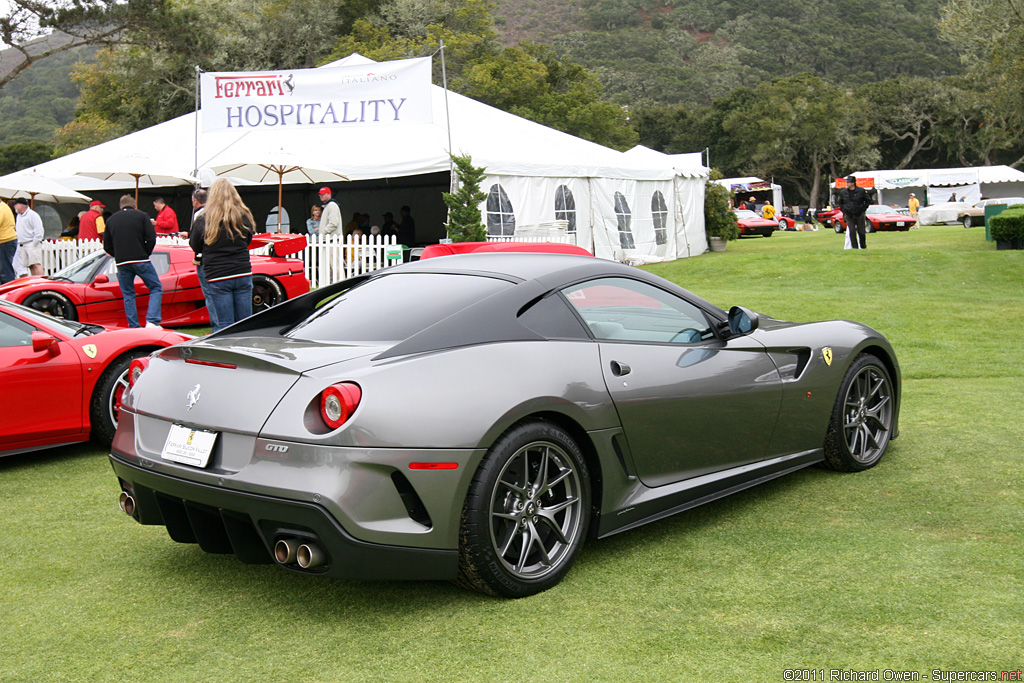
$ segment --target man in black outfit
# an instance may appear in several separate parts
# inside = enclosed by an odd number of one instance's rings
[[[134,196],[126,194],[120,200],[120,210],[107,221],[103,238],[105,251],[114,257],[117,267],[119,284],[123,296],[126,316],[129,327],[139,327],[134,280],[136,276],[140,277],[150,293],[146,317],[146,327],[160,327],[161,317],[162,286],[153,264],[149,260],[155,246],[156,233],[151,220],[147,214],[136,209]]]
[[[870,201],[865,190],[856,185],[856,178],[852,175],[846,178],[846,188],[839,193],[838,207],[842,210],[850,236],[851,247],[855,249],[866,249],[866,234],[865,213]]]

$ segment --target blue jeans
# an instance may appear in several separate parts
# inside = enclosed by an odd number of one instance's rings
[[[209,295],[208,302],[208,307],[212,304],[216,312],[216,322],[212,326],[212,331],[215,332],[252,315],[252,275],[213,281],[208,281],[207,286]]]
[[[206,279],[204,270],[201,263],[197,268],[197,274],[207,309],[210,323],[214,331],[220,328],[215,308],[212,304],[212,301],[209,288],[209,284]]]
[[[13,259],[17,249],[18,239],[12,239],[8,241],[0,244],[0,285],[15,280],[15,273],[13,265]]]
[[[147,322],[159,325],[161,321],[162,286],[155,269],[151,262],[147,262],[124,264],[117,267],[119,285],[123,296],[126,316],[130,327],[140,327],[137,312],[135,287],[134,282],[136,276],[140,277],[150,293],[146,318]]]

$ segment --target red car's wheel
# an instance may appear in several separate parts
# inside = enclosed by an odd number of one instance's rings
[[[287,296],[284,289],[280,283],[272,277],[261,274],[257,274],[253,275],[252,306],[253,313],[257,313],[287,300]]]
[[[110,446],[117,427],[119,411],[123,394],[128,386],[128,372],[130,364],[134,359],[148,355],[150,351],[142,350],[134,350],[119,357],[109,364],[95,387],[90,405],[91,435],[96,442],[104,446]]]
[[[51,316],[68,320],[77,321],[77,311],[71,300],[63,294],[53,291],[40,291],[30,295],[24,300],[23,305]]]

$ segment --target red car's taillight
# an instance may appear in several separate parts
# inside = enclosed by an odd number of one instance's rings
[[[128,373],[128,379],[129,387],[134,385],[140,375],[149,365],[149,357],[141,357],[135,359],[130,363]]]
[[[361,388],[353,382],[342,382],[324,389],[321,394],[320,407],[321,416],[330,429],[336,429],[345,423],[357,408],[361,399]]]

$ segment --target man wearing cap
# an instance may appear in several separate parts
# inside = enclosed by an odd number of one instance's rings
[[[321,235],[329,235],[337,233],[342,229],[342,216],[340,208],[336,201],[332,197],[332,192],[330,188],[325,186],[319,189],[319,199],[323,206],[319,231]]]
[[[910,217],[916,221],[918,217],[918,213],[920,205],[920,201],[916,197],[915,193],[910,193],[910,197],[908,203],[909,213]],[[914,227],[920,227],[915,225]]]
[[[20,252],[22,270],[27,270],[31,276],[42,276],[44,272],[41,264],[42,256],[42,250],[41,246],[44,239],[44,231],[41,219],[37,213],[29,207],[28,199],[18,198],[15,202],[14,210],[18,215],[16,219],[16,229],[18,245]]]
[[[91,202],[89,209],[80,217],[78,239],[85,240],[99,239],[104,230],[99,228],[103,220],[102,213],[105,206],[101,201],[97,200]]]
[[[7,202],[0,200],[0,285],[14,280],[16,276],[14,269],[13,262],[18,245],[14,214]]]
[[[158,197],[153,202],[154,209],[157,211],[157,217],[151,220],[157,235],[172,235],[177,234],[180,230],[177,218],[175,213],[171,207],[167,205],[163,197]]]
[[[140,327],[139,323],[134,282],[137,275],[141,278],[150,293],[146,317],[146,327],[159,327],[161,320],[162,285],[150,258],[155,245],[156,233],[149,216],[136,208],[134,196],[128,193],[120,198],[120,210],[111,216],[104,237],[104,250],[115,259],[118,281],[123,297],[126,316],[130,328]]]
[[[846,186],[839,194],[838,208],[842,210],[850,239],[851,247],[855,249],[866,249],[866,240],[865,233],[866,229],[865,216],[866,209],[870,205],[870,201],[865,190],[857,186],[855,176],[851,175],[846,178]]]

